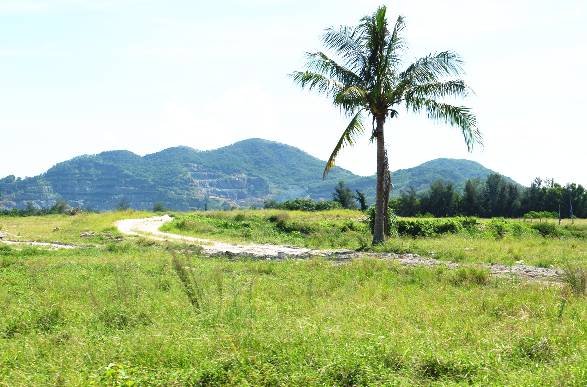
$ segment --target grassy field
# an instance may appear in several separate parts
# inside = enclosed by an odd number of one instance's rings
[[[111,228],[114,220],[149,215],[135,211],[111,214],[30,218],[0,218],[1,229],[28,239],[73,242],[89,246],[72,250],[51,251],[37,248],[0,246],[0,386],[61,385],[255,385],[587,385],[587,304],[585,296],[565,285],[561,286],[490,277],[481,269],[405,268],[386,260],[359,259],[343,264],[321,259],[281,261],[260,261],[199,256],[197,247],[157,243],[138,238],[122,238]],[[290,219],[329,223],[361,222],[359,213],[333,212],[326,219],[323,214],[290,214]],[[435,243],[449,251],[463,248],[454,240],[465,235],[451,235],[435,238],[399,239],[405,243],[428,243],[416,246],[429,249]],[[562,244],[570,240],[526,235],[519,242],[537,241],[533,249],[541,249],[541,242]],[[499,241],[478,235],[495,245],[515,240],[508,235]],[[80,232],[96,232],[91,238],[80,238]],[[279,214],[255,212],[265,217]],[[240,213],[221,213],[227,218]]]
[[[55,242],[79,244],[88,244],[104,242],[120,236],[115,226],[115,222],[122,219],[141,218],[155,215],[151,213],[130,210],[126,211],[99,213],[82,213],[74,216],[62,215],[55,215],[20,217],[0,216],[0,232],[7,232],[10,240],[27,240],[47,242]],[[90,232],[96,235],[86,237],[80,236],[85,232]]]
[[[251,211],[203,212],[188,214],[179,214],[172,223],[165,225],[163,229],[172,232],[206,238],[242,243],[269,243],[318,248],[346,248],[360,250],[369,250],[371,238],[365,214],[357,211],[339,210],[316,212],[304,212],[269,210],[255,210]],[[385,245],[377,247],[377,251],[416,253],[440,259],[461,262],[479,262],[512,264],[521,260],[527,264],[546,267],[551,266],[563,266],[570,263],[574,264],[587,265],[587,220],[576,220],[572,226],[568,220],[559,228],[562,233],[573,230],[575,235],[562,235],[558,237],[544,237],[529,226],[539,224],[539,221],[505,221],[513,227],[514,231],[496,235],[489,220],[479,220],[479,230],[472,232],[468,230],[431,237],[415,238],[408,236],[398,236],[391,238]]]
[[[1,248],[0,281],[0,385],[121,385],[132,381],[142,384],[211,385],[234,384],[270,385],[457,384],[466,383],[524,385],[579,385],[587,383],[587,302],[558,287],[491,279],[481,272],[401,268],[389,262],[364,259],[340,266],[324,260],[274,262],[242,261],[176,255],[174,268],[173,247],[121,241],[116,248],[110,247],[54,252],[31,249],[20,250]]]

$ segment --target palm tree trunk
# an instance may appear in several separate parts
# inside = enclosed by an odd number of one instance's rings
[[[376,195],[375,215],[373,239],[373,244],[378,244],[384,242],[385,210],[386,203],[385,202],[385,158],[386,158],[384,141],[384,134],[383,132],[385,117],[376,117],[376,135],[377,157],[377,172]]]

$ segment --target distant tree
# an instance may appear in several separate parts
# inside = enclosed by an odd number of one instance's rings
[[[59,214],[63,214],[67,212],[69,208],[69,206],[65,200],[59,199],[51,208],[49,211],[50,213]]]
[[[508,181],[501,174],[491,174],[486,178],[483,196],[483,200],[484,216],[491,217],[514,217],[521,216],[524,212],[522,206],[522,199],[517,185]]]
[[[166,209],[163,204],[164,203],[159,202],[155,202],[153,206],[153,212],[162,212],[166,211]]]
[[[127,210],[130,208],[130,204],[127,198],[122,198],[118,203],[116,208],[118,209],[116,210],[123,211]]]
[[[481,216],[483,211],[481,207],[482,199],[482,193],[480,189],[481,182],[477,179],[473,180],[467,180],[464,189],[463,196],[461,202],[461,210],[464,215],[471,216]]]
[[[337,185],[333,194],[333,201],[338,202],[343,208],[348,209],[356,209],[356,205],[354,199],[352,191],[347,187],[344,181],[339,181]]]
[[[410,186],[407,191],[402,191],[399,198],[396,203],[396,208],[398,215],[403,216],[416,216],[420,211],[420,202],[417,196],[416,190]]]
[[[31,201],[27,201],[29,202],[26,202],[24,212],[27,215],[33,215],[37,213],[39,211]]]
[[[373,244],[384,242],[385,214],[388,207],[385,196],[386,183],[384,128],[386,120],[397,117],[399,108],[403,106],[414,112],[425,112],[430,119],[439,120],[461,129],[470,151],[474,144],[481,142],[481,135],[476,126],[476,119],[469,108],[446,103],[447,97],[462,97],[468,94],[468,88],[463,81],[456,78],[462,74],[461,60],[455,53],[448,51],[428,55],[417,60],[402,71],[406,45],[403,38],[404,18],[398,17],[392,30],[388,24],[385,6],[380,6],[373,15],[364,17],[356,27],[329,28],[323,36],[324,46],[337,54],[338,58],[332,58],[323,52],[309,53],[306,71],[293,72],[292,77],[301,87],[313,90],[332,98],[333,104],[352,118],[336,145],[324,169],[324,177],[334,167],[336,158],[342,148],[354,144],[358,136],[364,132],[363,118],[365,114],[372,117],[373,127],[369,138],[376,141],[377,165],[377,176]]]
[[[441,180],[437,180],[431,184],[430,189],[422,198],[421,201],[422,212],[428,212],[437,217],[453,216],[457,213],[459,200],[459,195],[455,192],[453,184],[449,182],[445,182]]]
[[[359,208],[361,211],[365,211],[369,208],[368,207],[365,195],[364,193],[358,190],[356,190],[355,193],[355,197],[356,201],[359,203]]]

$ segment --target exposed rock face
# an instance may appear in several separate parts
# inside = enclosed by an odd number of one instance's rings
[[[127,151],[112,151],[94,155],[81,156],[56,165],[43,174],[32,178],[21,179],[10,176],[0,180],[0,208],[23,208],[30,205],[40,208],[50,207],[58,200],[66,200],[70,206],[99,210],[108,210],[120,207],[129,207],[137,209],[152,209],[155,203],[160,203],[166,208],[181,210],[225,207],[229,206],[260,205],[268,198],[282,200],[300,197],[311,197],[315,199],[329,199],[337,182],[342,179],[353,189],[363,190],[372,203],[374,196],[375,177],[362,177],[340,168],[333,169],[326,180],[321,179],[324,162],[294,147],[264,140],[251,139],[211,151],[199,151],[186,147],[170,148],[160,152],[142,157]],[[487,176],[491,171],[472,161],[439,159],[411,169],[398,171],[392,174],[397,193],[410,184],[419,189],[439,178],[453,182],[457,186],[462,185],[467,178]]]

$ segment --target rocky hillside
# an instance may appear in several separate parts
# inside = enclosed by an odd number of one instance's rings
[[[325,181],[321,179],[324,162],[296,148],[284,144],[258,139],[249,139],[229,146],[209,151],[200,151],[187,147],[171,148],[142,157],[128,151],[113,151],[92,155],[84,155],[56,165],[43,174],[32,178],[21,179],[10,176],[0,180],[0,207],[8,208],[17,207],[21,208],[30,203],[37,207],[49,207],[61,198],[73,206],[101,210],[109,210],[124,204],[136,209],[151,209],[155,203],[160,203],[166,207],[179,210],[238,206],[260,205],[265,199],[272,198],[279,200],[307,196],[317,199],[329,199],[336,183],[342,179],[353,188],[365,191],[368,197],[374,198],[375,177],[361,177],[341,168],[335,168]],[[426,189],[431,182],[437,179],[448,180],[461,187],[467,178],[484,177],[493,172],[474,162],[466,160],[438,159],[410,169],[393,172],[394,190],[396,194],[411,185],[418,191]]]

